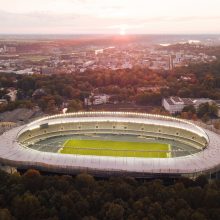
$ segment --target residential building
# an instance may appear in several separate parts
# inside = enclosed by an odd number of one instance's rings
[[[89,106],[94,105],[105,104],[109,102],[110,96],[106,94],[102,94],[98,95],[91,94],[89,97],[84,99],[84,104]]]
[[[197,109],[199,106],[200,105],[204,103],[210,103],[208,104],[214,103],[214,101],[210,99],[206,98],[197,98],[199,99],[191,98],[186,98],[174,97],[170,97],[168,98],[164,98],[162,101],[162,105],[168,112],[172,114],[179,113],[183,110],[184,107],[192,105],[193,106]]]
[[[9,102],[5,99],[0,99],[0,106],[4,104],[7,104]]]
[[[9,88],[11,89],[8,89],[8,92],[5,96],[9,97],[9,100],[13,102],[17,99],[17,90],[13,88]]]

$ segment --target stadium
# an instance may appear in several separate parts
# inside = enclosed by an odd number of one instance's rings
[[[166,177],[178,177],[183,176],[192,177],[196,177],[201,174],[210,175],[219,171],[220,165],[220,136],[210,130],[204,129],[189,121],[166,116],[127,112],[80,112],[76,113],[71,113],[55,115],[41,118],[23,126],[16,127],[6,132],[1,135],[0,150],[0,165],[14,167],[21,170],[32,168],[51,173],[74,174],[82,172],[87,172],[97,176],[104,177],[120,175],[128,175],[139,178]]]

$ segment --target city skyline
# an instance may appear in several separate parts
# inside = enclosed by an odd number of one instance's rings
[[[127,0],[116,1],[116,0],[107,1],[95,0],[43,0],[22,0],[18,1],[10,0],[0,0],[0,25],[1,27],[0,34],[117,34],[121,35],[130,34],[220,34],[220,18],[219,13],[220,3],[218,0],[202,1],[197,0],[193,1],[188,0],[166,1],[161,0],[149,1],[139,0],[135,1]]]

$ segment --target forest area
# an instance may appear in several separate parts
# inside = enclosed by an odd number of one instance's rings
[[[171,184],[166,184],[161,180],[140,180],[129,177],[112,177],[109,179],[96,179],[92,176],[86,173],[82,173],[74,177],[66,175],[57,176],[55,175],[41,175],[37,170],[29,170],[22,175],[15,173],[10,175],[0,171],[0,219],[9,220],[35,220],[39,219],[50,220],[81,220],[94,220],[98,219],[115,220],[138,220],[140,219],[147,220],[215,220],[220,219],[220,180],[214,180],[209,183],[205,176],[201,176],[194,180],[183,178],[177,179]]]

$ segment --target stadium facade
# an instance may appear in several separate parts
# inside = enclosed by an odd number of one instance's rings
[[[0,150],[0,164],[7,166],[15,167],[18,169],[25,169],[34,168],[42,171],[49,172],[69,174],[76,174],[84,171],[92,174],[98,176],[127,175],[138,177],[175,177],[182,176],[195,177],[201,174],[211,174],[219,171],[220,165],[220,136],[212,131],[201,128],[191,122],[184,120],[166,116],[146,114],[142,113],[116,112],[81,112],[77,113],[72,113],[56,115],[45,117],[32,122],[26,125],[14,128],[1,135]],[[184,149],[170,150],[171,157],[163,158],[117,157],[109,156],[75,155],[44,151],[43,144],[41,150],[32,148],[32,146],[40,142],[48,139],[52,140],[58,137],[64,137],[70,135],[80,135],[89,134],[98,134],[102,135],[109,134],[113,135],[134,136],[142,138],[160,140],[164,142],[171,142],[188,147],[183,155],[179,154]],[[188,149],[196,149],[192,152]]]

